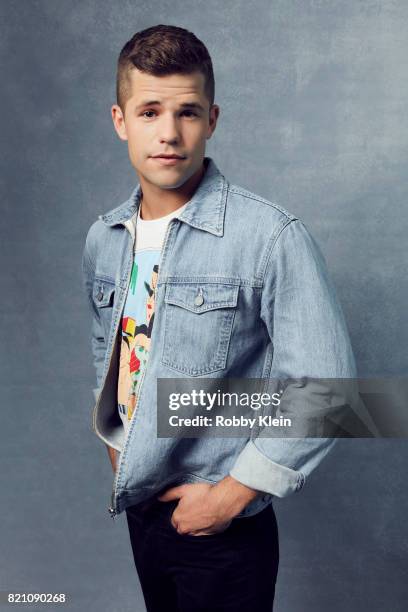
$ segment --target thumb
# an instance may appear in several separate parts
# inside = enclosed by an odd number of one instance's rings
[[[184,487],[185,486],[181,485],[180,486],[172,487],[168,489],[162,494],[156,498],[160,501],[170,501],[175,500],[181,498],[184,493]]]

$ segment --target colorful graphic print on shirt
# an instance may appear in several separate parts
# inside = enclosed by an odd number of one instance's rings
[[[121,342],[118,387],[118,408],[122,421],[130,421],[138,401],[139,388],[143,372],[147,364],[150,347],[150,341],[154,319],[155,300],[155,292],[158,273],[158,265],[160,250],[154,249],[146,249],[136,252],[132,268],[129,288],[122,317],[121,328]]]

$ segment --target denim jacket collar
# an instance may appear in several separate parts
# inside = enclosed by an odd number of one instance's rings
[[[205,174],[188,204],[178,218],[192,226],[209,232],[217,236],[222,236],[224,229],[224,218],[227,190],[227,181],[221,173],[212,158],[205,157],[204,161],[207,166]],[[140,203],[141,187],[139,182],[127,201],[99,217],[106,225],[111,226],[122,224],[133,216],[137,211]]]

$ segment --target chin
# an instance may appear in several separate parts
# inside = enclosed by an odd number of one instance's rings
[[[153,184],[163,189],[175,189],[183,185],[188,179],[190,175],[184,172],[182,175],[177,172],[169,172],[167,167],[164,172],[159,172],[153,176],[145,175],[146,178]]]
[[[185,183],[187,179],[182,179],[178,181],[170,183],[169,182],[165,183],[155,183],[157,187],[159,187],[162,189],[168,189],[168,190],[172,189],[176,189],[180,187]]]

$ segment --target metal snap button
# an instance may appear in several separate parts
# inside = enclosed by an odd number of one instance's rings
[[[263,502],[268,502],[270,500],[270,496],[271,495],[267,494],[263,496],[262,499]]]
[[[204,303],[204,299],[201,293],[199,293],[195,298],[194,303],[196,306],[200,306]]]

